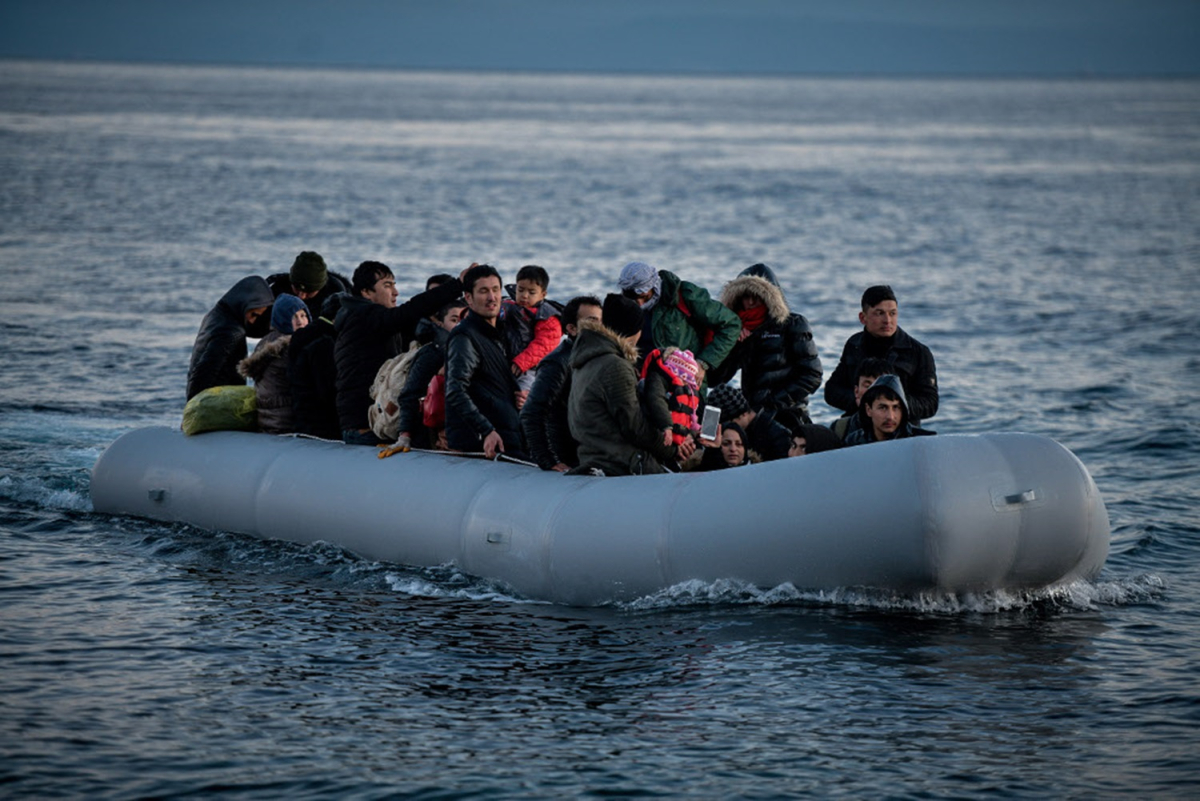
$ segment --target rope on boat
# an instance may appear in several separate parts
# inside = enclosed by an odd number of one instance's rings
[[[457,457],[487,459],[485,454],[478,452],[464,452],[414,448],[407,446],[398,446],[394,444],[379,444],[378,458],[382,459],[390,457],[398,453],[415,452],[432,454],[449,457]],[[540,469],[536,463],[509,456],[499,451],[493,461],[502,461]],[[283,436],[299,439],[308,439],[322,442],[341,443],[343,441],[323,438],[315,435],[300,433],[290,433]]]

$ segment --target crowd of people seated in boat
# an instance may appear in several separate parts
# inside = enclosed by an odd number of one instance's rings
[[[299,434],[398,451],[417,447],[528,461],[547,471],[608,475],[720,469],[931,433],[920,425],[938,412],[936,367],[929,349],[898,326],[898,303],[890,286],[871,286],[861,295],[859,319],[864,328],[849,338],[824,388],[824,401],[844,414],[827,425],[813,422],[808,401],[823,383],[822,367],[808,320],[789,306],[773,269],[761,262],[739,272],[715,298],[705,288],[641,261],[625,265],[604,297],[582,294],[563,303],[549,298],[550,274],[538,264],[522,267],[509,287],[497,269],[485,263],[428,278],[424,291],[399,304],[395,274],[381,261],[362,261],[350,279],[328,269],[321,255],[307,250],[296,257],[289,272],[240,279],[205,316],[195,342],[187,382],[188,401],[212,388],[254,382],[258,429],[273,434]],[[719,416],[719,425],[702,432],[705,415]],[[259,340],[248,354],[248,339]]]

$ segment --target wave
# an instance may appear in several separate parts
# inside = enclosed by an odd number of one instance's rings
[[[85,489],[71,486],[57,487],[38,479],[31,480],[2,476],[0,480],[0,500],[46,509],[73,512],[92,512],[92,506],[90,497]]]
[[[713,582],[687,581],[619,606],[632,611],[664,610],[685,607],[733,605],[764,606],[792,605],[892,611],[939,615],[990,614],[1023,611],[1046,613],[1073,611],[1091,611],[1103,606],[1123,606],[1155,601],[1164,594],[1166,583],[1160,576],[1147,574],[1124,580],[1095,583],[1082,580],[1054,587],[1031,591],[1011,591],[1001,590],[972,593],[920,592],[909,594],[860,587],[838,588],[830,590],[801,590],[790,584],[764,589],[739,581],[726,579]]]

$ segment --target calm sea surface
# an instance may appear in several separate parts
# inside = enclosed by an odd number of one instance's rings
[[[1200,792],[1200,387],[1200,81],[825,80],[544,76],[35,64],[0,62],[0,796],[105,798],[223,794],[268,798],[795,797],[1193,797]],[[828,377],[855,322],[863,287],[888,281],[900,296],[901,324],[933,348],[943,388],[938,431],[1026,430],[1055,437],[1084,460],[1105,496],[1113,527],[1112,554],[1097,582],[1031,596],[891,598],[860,592],[760,591],[730,584],[679,587],[623,607],[576,609],[529,602],[447,566],[433,571],[364,561],[331,545],[303,547],[91,513],[89,469],[110,441],[136,426],[179,423],[190,347],[203,313],[240,276],[284,271],[299,250],[315,249],[346,276],[365,258],[389,263],[407,297],[430,275],[487,259],[507,277],[531,260],[550,269],[552,297],[609,292],[623,263],[640,258],[716,290],[757,260],[775,264],[791,304],[813,324]],[[817,419],[837,416],[817,401]]]

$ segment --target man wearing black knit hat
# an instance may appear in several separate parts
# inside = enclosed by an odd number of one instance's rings
[[[294,295],[304,300],[309,309],[311,321],[319,318],[326,300],[339,292],[349,293],[351,289],[351,282],[340,274],[328,270],[322,255],[313,251],[304,251],[297,255],[288,273],[278,273],[268,276],[266,280],[275,297],[285,293]]]
[[[662,431],[656,429],[643,414],[637,391],[637,343],[642,331],[643,313],[637,301],[611,293],[604,299],[601,323],[582,321],[571,357],[572,382],[568,405],[568,417],[571,434],[578,442],[579,467],[571,473],[598,473],[611,476],[663,473],[662,462],[685,459],[695,451],[695,443],[689,439],[677,446],[665,443]]]

